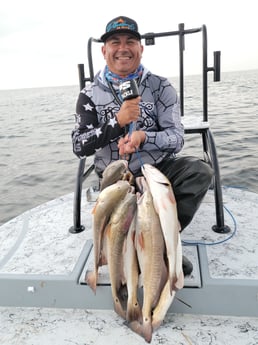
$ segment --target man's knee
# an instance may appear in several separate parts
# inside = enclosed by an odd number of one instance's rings
[[[196,160],[191,163],[193,164],[190,164],[190,170],[191,170],[193,174],[197,174],[199,179],[200,179],[200,183],[203,183],[208,186],[210,185],[214,174],[212,167],[206,162],[202,160],[198,159],[196,159]]]
[[[189,181],[189,183],[193,183],[199,185],[203,185],[207,189],[211,183],[213,176],[213,170],[209,164],[202,160],[196,157],[188,156],[182,157],[176,158],[175,163],[173,168],[176,173],[174,177],[174,185],[181,184],[185,181]]]

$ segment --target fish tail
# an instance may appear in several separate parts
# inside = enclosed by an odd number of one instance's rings
[[[182,289],[184,286],[184,275],[182,271],[181,271],[177,280],[174,285],[174,288],[176,291]]]
[[[96,273],[92,271],[87,271],[85,277],[85,281],[90,287],[96,295],[96,288],[97,284]]]
[[[150,343],[152,339],[152,334],[153,330],[152,325],[151,318],[148,318],[148,321],[143,323],[143,336],[146,342]]]
[[[143,324],[138,321],[133,321],[129,323],[129,328],[134,332],[144,338],[146,342],[150,343],[152,339],[152,327],[151,322],[146,323],[146,322]]]
[[[173,291],[174,290],[179,290],[176,288],[177,280],[178,280],[176,276],[176,274],[174,274],[173,276],[172,274],[172,278],[171,276],[169,280],[170,282],[170,294],[172,297]]]

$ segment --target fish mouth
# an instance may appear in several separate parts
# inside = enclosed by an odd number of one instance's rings
[[[139,193],[142,194],[144,193],[144,190],[146,190],[146,181],[144,177],[142,176],[138,177],[137,176],[135,183],[136,181],[136,188]]]

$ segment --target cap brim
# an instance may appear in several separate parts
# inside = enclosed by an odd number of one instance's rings
[[[141,35],[137,32],[131,30],[123,29],[118,29],[120,30],[116,30],[109,32],[108,32],[102,35],[100,39],[101,39],[102,42],[105,42],[108,38],[112,36],[112,35],[125,33],[130,34],[134,36],[139,40],[141,40]]]

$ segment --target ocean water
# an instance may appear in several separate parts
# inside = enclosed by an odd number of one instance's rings
[[[72,153],[71,136],[71,131],[74,126],[74,116],[75,106],[79,90],[79,86],[62,86],[48,88],[5,90],[0,90],[0,156],[0,224],[37,205],[68,193],[73,193],[79,159]],[[222,73],[221,82],[215,83],[209,79],[209,120],[216,144],[220,167],[221,178],[223,184],[243,188],[258,193],[258,70]],[[187,76],[185,86],[185,116],[200,116],[202,108],[201,99],[201,76]],[[202,156],[202,147],[200,135],[186,135],[185,146],[181,154],[193,154]],[[178,88],[178,78],[171,78],[172,83]],[[90,184],[94,176],[86,182]],[[92,159],[87,159],[88,165]]]

